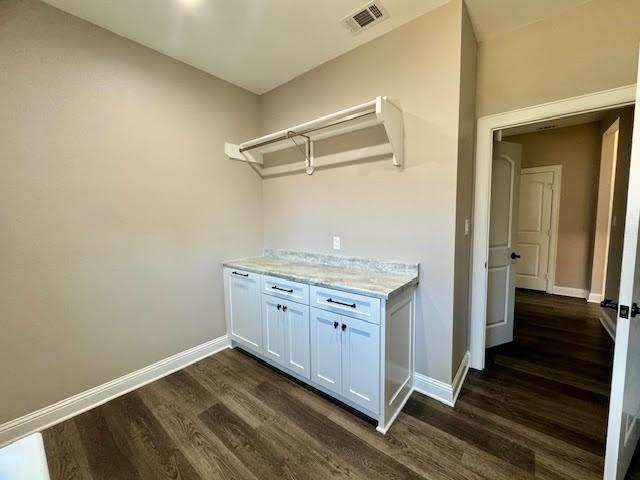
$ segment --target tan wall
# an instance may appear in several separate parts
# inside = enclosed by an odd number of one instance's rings
[[[598,184],[601,138],[601,127],[599,121],[593,123],[507,137],[507,141],[522,144],[522,168],[552,165],[562,165],[562,178],[555,286],[589,290],[591,281],[591,270]]]
[[[636,0],[594,0],[548,19],[480,43],[478,53],[478,72],[477,115],[481,116],[636,83],[638,48],[640,44],[640,2]]]
[[[406,164],[403,170],[395,169],[389,160],[363,163],[318,171],[311,178],[303,174],[266,179],[263,186],[264,204],[265,246],[323,252],[331,252],[331,235],[342,236],[342,254],[421,262],[421,273],[417,306],[416,357],[417,371],[446,382],[452,380],[453,300],[460,76],[462,1],[456,0],[388,34],[320,66],[261,97],[263,131],[269,132],[369,100],[378,95],[387,95],[403,108],[406,133]]]
[[[223,154],[223,142],[250,137],[257,133],[258,97],[43,4],[30,0],[0,2],[0,236],[0,424],[224,334],[221,259],[259,253],[262,245],[261,182],[247,165],[228,161]]]
[[[453,355],[452,366],[454,376],[469,346],[470,282],[471,234],[465,235],[465,219],[471,226],[473,195],[475,127],[476,60],[477,54],[477,44],[473,28],[465,5],[462,18],[461,41],[461,68],[458,155],[458,161],[456,195],[456,206],[455,256],[454,269]]]
[[[618,153],[612,212],[613,219],[610,235],[609,255],[607,265],[607,276],[605,286],[605,298],[612,299],[617,302],[619,295],[620,277],[621,271],[626,210],[629,182],[629,176],[634,108],[629,106],[628,108],[610,112],[600,125],[603,133],[618,117],[620,121],[620,131],[618,145]]]

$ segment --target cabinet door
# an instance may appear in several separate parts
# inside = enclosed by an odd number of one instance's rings
[[[226,306],[228,325],[232,339],[247,348],[257,353],[262,353],[262,327],[260,307],[260,275],[236,270],[225,270],[226,280],[225,284]]]
[[[342,316],[341,320],[346,327],[342,333],[343,337],[342,366],[342,378],[343,382],[342,393],[345,397],[357,404],[375,413],[379,413],[380,371],[380,342],[379,335],[380,327],[357,319]]]
[[[341,321],[340,315],[315,308],[311,308],[311,380],[337,394],[342,394],[342,333],[340,329]]]
[[[283,312],[281,302],[278,298],[267,295],[262,295],[262,309],[264,349],[264,355],[270,359],[281,365],[286,365],[285,358],[286,358],[285,351],[286,346],[285,335],[285,321]]]
[[[286,352],[286,367],[300,375],[308,379],[310,378],[310,337],[309,314],[309,307],[289,301],[280,300],[283,307],[284,322],[286,345],[285,354]]]

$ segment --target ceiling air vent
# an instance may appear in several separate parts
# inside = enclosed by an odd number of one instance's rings
[[[362,7],[352,14],[342,19],[342,23],[347,26],[352,33],[356,34],[376,24],[389,18],[389,14],[379,1],[374,1]]]

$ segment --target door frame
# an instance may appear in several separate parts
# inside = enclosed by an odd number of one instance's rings
[[[489,237],[489,219],[491,180],[492,146],[494,133],[502,129],[550,120],[577,114],[627,106],[635,103],[636,95],[636,84],[602,91],[502,113],[482,117],[477,120],[475,167],[473,229],[471,279],[470,367],[481,370],[485,367],[485,345],[487,294],[487,269]]]
[[[562,165],[557,164],[546,166],[521,168],[521,176],[524,174],[553,172],[554,181],[552,190],[551,209],[551,213],[548,260],[547,271],[546,293],[554,294],[555,284],[559,223],[560,205],[562,178]]]

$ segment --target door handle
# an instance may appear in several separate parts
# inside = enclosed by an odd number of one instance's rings
[[[514,260],[522,257],[520,256],[522,255],[517,254],[516,252],[512,252],[510,255],[510,258]]]
[[[631,317],[636,317],[639,313],[640,315],[640,308],[639,308],[637,303],[635,302],[634,302],[631,307],[631,313],[630,311]]]

